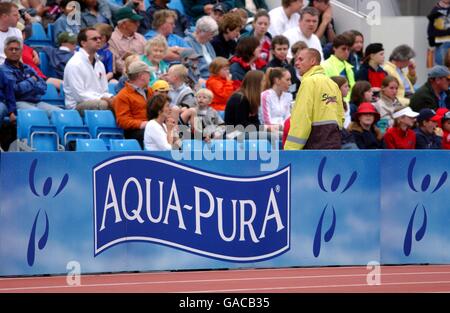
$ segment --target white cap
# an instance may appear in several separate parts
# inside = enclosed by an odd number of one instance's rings
[[[393,116],[394,119],[404,116],[410,117],[412,118],[416,118],[419,114],[411,109],[410,107],[407,107],[403,109],[394,113]]]

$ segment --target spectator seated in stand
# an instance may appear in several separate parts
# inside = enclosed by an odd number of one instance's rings
[[[144,131],[148,121],[147,118],[147,104],[153,94],[153,90],[148,86],[151,72],[149,67],[143,61],[137,61],[129,64],[127,71],[128,80],[125,84],[125,86],[114,99],[113,106],[118,126],[124,129],[125,138],[130,139],[136,139],[143,146]]]
[[[81,30],[78,36],[78,43],[81,48],[74,55],[67,64],[64,73],[64,82],[65,104],[67,109],[77,109],[83,115],[85,110],[105,110],[111,108],[113,97],[108,90],[108,83],[104,66],[102,62],[97,57],[96,53],[101,47],[101,36],[95,28],[86,28]]]
[[[8,37],[4,42],[6,59],[4,64],[0,68],[7,78],[9,80],[13,83],[15,98],[17,109],[44,109],[50,118],[51,112],[57,110],[61,110],[61,108],[41,101],[41,97],[45,94],[47,87],[46,82],[29,66],[21,62],[23,48],[21,39],[14,37]]]

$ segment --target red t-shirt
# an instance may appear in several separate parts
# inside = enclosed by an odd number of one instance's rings
[[[33,52],[34,50],[30,47],[26,45],[23,45],[22,59],[24,64],[26,64],[33,68],[37,73],[39,77],[44,78],[42,79],[46,80],[46,76],[44,75],[40,69],[33,61]]]
[[[443,133],[442,141],[441,145],[441,149],[443,149],[450,150],[450,132],[448,132],[444,130]]]

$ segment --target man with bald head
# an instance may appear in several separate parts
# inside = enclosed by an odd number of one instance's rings
[[[341,136],[340,129],[342,128],[344,119],[344,110],[341,91],[335,82],[326,76],[324,69],[320,65],[321,59],[321,55],[318,50],[310,48],[302,50],[298,55],[295,61],[296,68],[298,68],[303,78],[300,88],[297,95],[294,107],[292,111],[290,129],[284,148],[286,150],[328,150],[341,149]]]

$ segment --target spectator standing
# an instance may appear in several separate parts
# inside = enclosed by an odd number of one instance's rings
[[[296,61],[298,67],[303,78],[291,116],[291,124],[289,134],[285,144],[285,150],[319,149],[341,149],[341,130],[344,120],[344,110],[341,92],[335,82],[325,75],[325,71],[320,65],[321,59],[321,55],[319,51],[315,49],[305,49],[300,52]]]

